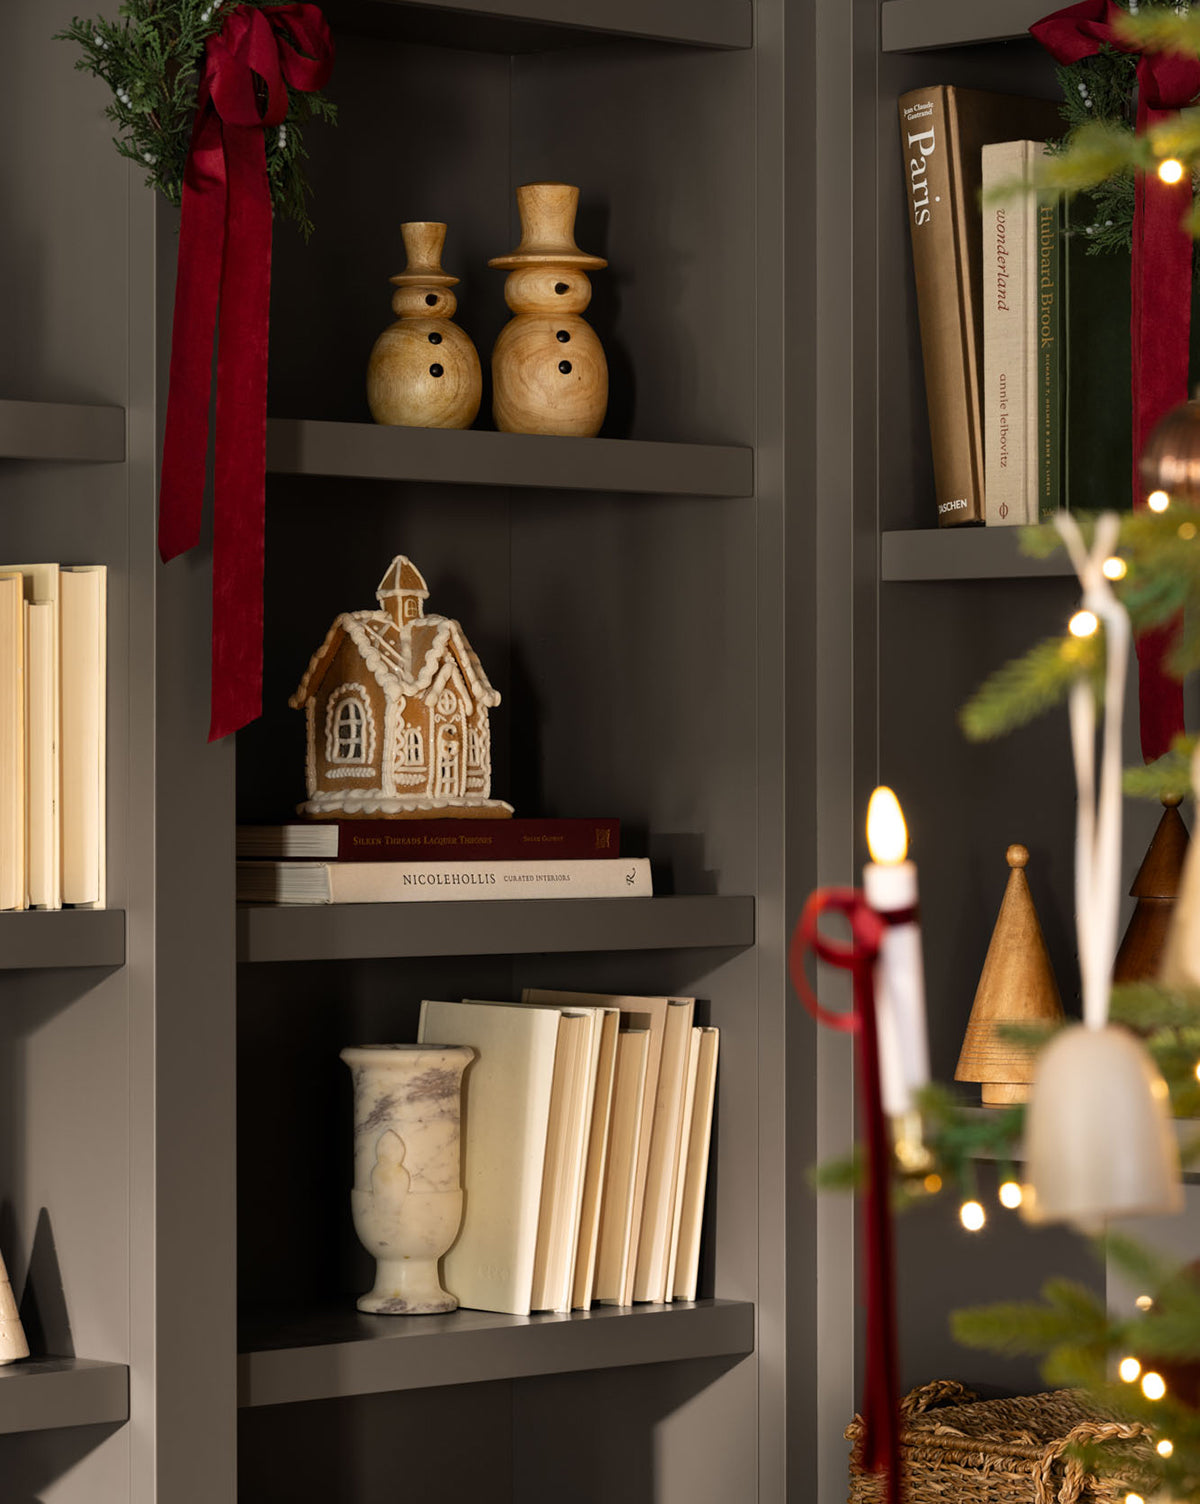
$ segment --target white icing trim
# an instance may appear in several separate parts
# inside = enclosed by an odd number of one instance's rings
[[[323,791],[298,808],[298,813],[311,815],[324,814],[340,810],[355,814],[373,814],[388,815],[409,812],[424,812],[449,808],[496,809],[512,813],[512,806],[504,801],[468,794],[455,798],[437,799],[423,794],[384,796],[376,790],[348,789],[344,791]]]

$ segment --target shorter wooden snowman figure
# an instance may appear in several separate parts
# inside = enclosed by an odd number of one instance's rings
[[[458,302],[449,288],[460,280],[443,272],[440,259],[447,225],[434,222],[409,222],[400,226],[408,261],[404,272],[389,279],[397,289],[391,304],[399,319],[379,336],[370,355],[367,384],[368,400],[373,419],[380,424],[450,429],[467,429],[478,413],[482,390],[480,360],[469,336],[452,321]]]
[[[505,286],[505,300],[514,316],[498,336],[492,355],[493,411],[497,429],[510,432],[594,437],[599,432],[607,408],[608,372],[602,344],[581,315],[591,300],[591,286],[586,271],[606,267],[606,260],[580,251],[573,240],[579,189],[562,183],[532,183],[516,189],[523,238],[514,253],[489,260],[490,267],[510,269]]]

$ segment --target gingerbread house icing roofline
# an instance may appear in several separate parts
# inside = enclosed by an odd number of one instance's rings
[[[427,694],[433,690],[446,654],[451,651],[465,673],[469,692],[479,705],[496,706],[501,698],[488,679],[480,661],[456,620],[435,615],[422,616],[400,629],[388,612],[379,610],[339,614],[311,661],[289,704],[294,708],[302,708],[317,690],[344,637],[349,636],[363,658],[364,664],[389,699]],[[420,667],[415,669],[411,659],[414,631],[433,628],[432,639],[422,656]]]

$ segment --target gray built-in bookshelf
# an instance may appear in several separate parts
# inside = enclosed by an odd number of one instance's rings
[[[988,748],[965,746],[954,713],[984,672],[1062,621],[1073,586],[995,533],[937,534],[894,107],[903,89],[937,81],[1054,95],[1053,68],[1019,33],[1036,11],[963,0],[478,0],[469,4],[331,0],[340,125],[308,132],[317,231],[310,244],[278,226],[273,271],[264,716],[232,743],[207,744],[210,562],[206,552],[160,565],[153,516],[173,295],[176,219],[110,146],[104,93],[49,36],[71,16],[68,0],[11,0],[0,12],[13,129],[0,168],[7,320],[0,356],[0,554],[109,565],[109,913],[0,915],[0,1242],[42,1361],[0,1373],[0,1494],[47,1504],[391,1504],[398,1493],[454,1503],[835,1504],[846,1496],[844,1427],[857,1402],[858,1273],[851,1202],[811,1195],[807,1166],[846,1149],[855,1129],[848,1041],[813,1028],[786,988],[786,939],[812,885],[855,881],[867,793],[880,780],[901,792],[919,865],[936,1072],[950,1077],[1014,839],[1031,846],[1031,883],[1069,1004],[1074,992],[1069,894],[1073,803],[1064,725],[1048,722]],[[348,1218],[350,1107],[342,1045],[414,1036],[421,997],[514,997],[524,985],[691,995],[723,1038],[700,1295],[697,1304],[518,1320],[469,1311],[411,1326],[356,1315],[366,1265]],[[655,899],[292,911],[234,906],[235,823],[286,819],[302,790],[302,719],[286,701],[336,613],[365,605],[397,551],[420,563],[436,610],[461,618],[504,699],[494,715],[495,786],[524,814],[613,814],[655,867]],[[365,422],[365,355],[385,322],[404,218],[444,219],[462,322],[485,356],[507,313],[491,257],[515,244],[514,186],[541,177],[580,184],[579,243],[606,256],[591,312],[613,375],[609,421],[595,442],[490,434],[459,434],[378,430]],[[904,1382],[946,1377],[1016,1390],[1038,1384],[1032,1367],[955,1349],[946,1329],[954,1305],[1033,1291],[1050,1272],[1102,1280],[1077,1242],[996,1213],[976,1239],[937,1201],[901,1225]],[[1148,832],[1132,829],[1130,872]]]

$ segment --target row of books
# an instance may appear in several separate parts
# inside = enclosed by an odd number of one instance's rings
[[[64,566],[51,563],[0,566],[0,910],[105,905],[106,586],[106,568],[101,565]]]
[[[1088,254],[1087,200],[1072,207],[1035,192],[993,195],[1001,187],[1033,182],[1037,162],[1064,129],[1057,105],[1049,101],[943,86],[908,91],[898,102],[939,525],[1012,525],[1040,521],[1073,502],[1090,507],[1128,505],[1131,441],[1128,365],[1129,260]]]
[[[652,896],[652,879],[648,859],[619,856],[619,823],[613,819],[515,819],[369,820],[238,827],[238,901],[256,903],[323,904],[445,900]]]
[[[621,1305],[695,1299],[714,1101],[719,1033],[694,1023],[694,999],[526,990],[519,1004],[472,1000],[422,1003],[418,1042],[472,1046],[477,1056],[465,1075],[462,1162],[465,1211],[460,1235],[444,1260],[443,1282],[464,1307],[523,1315],[535,1311],[589,1310],[594,1302]]]

